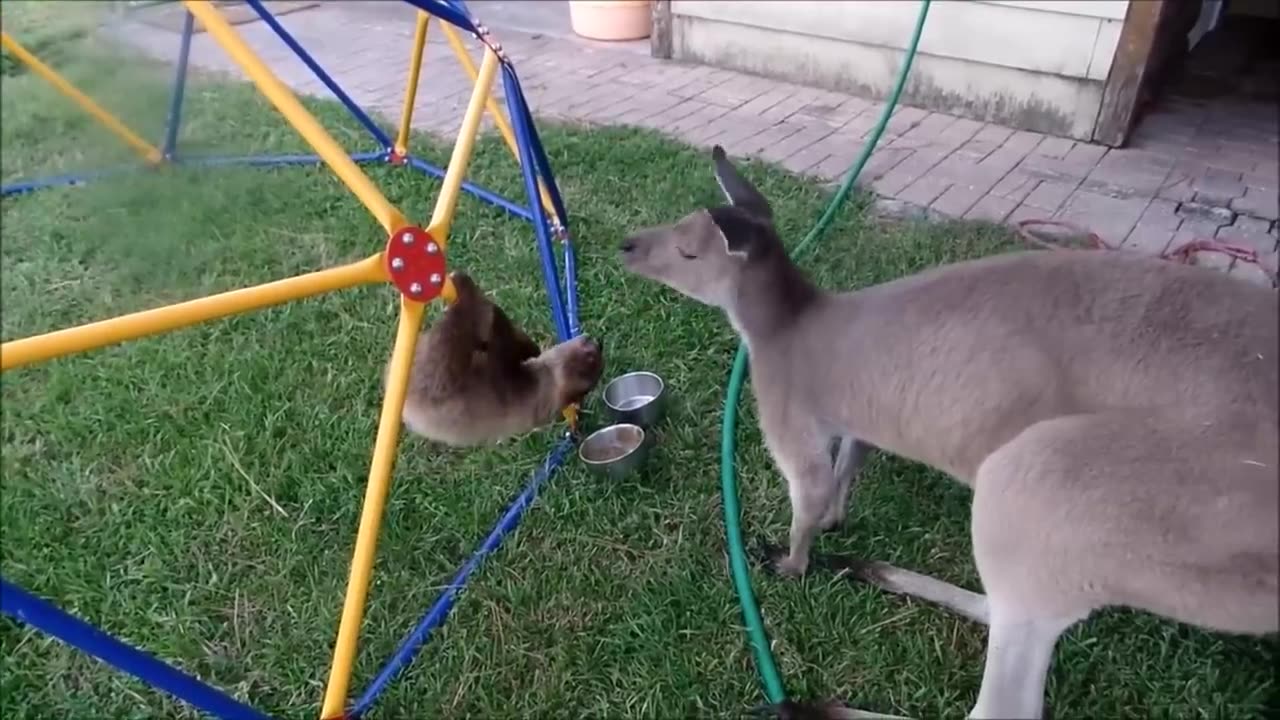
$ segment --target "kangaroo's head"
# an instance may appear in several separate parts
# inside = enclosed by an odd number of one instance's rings
[[[767,332],[797,317],[819,293],[791,262],[776,231],[770,202],[730,163],[723,148],[717,145],[712,150],[715,177],[730,205],[700,209],[671,224],[646,228],[633,233],[621,242],[622,261],[626,270],[656,281],[698,301],[725,310],[739,331]]]
[[[732,311],[738,296],[738,290],[749,270],[767,266],[785,258],[785,251],[774,228],[771,207],[763,195],[743,177],[728,159],[723,148],[717,145],[712,152],[716,180],[730,204],[698,210],[671,224],[641,229],[623,240],[620,247],[624,266],[629,271],[664,284],[681,293],[709,305]]]

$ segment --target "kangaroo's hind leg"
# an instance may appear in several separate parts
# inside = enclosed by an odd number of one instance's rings
[[[1077,425],[1069,419],[1045,421],[1029,428],[990,455],[979,468],[975,478],[971,528],[975,560],[986,594],[988,634],[982,684],[969,718],[1026,718],[1037,720],[1043,715],[1045,689],[1058,637],[1100,604],[1088,591],[1089,540],[1075,537],[1088,532],[1087,527],[1068,527],[1068,519],[1099,498],[1072,497],[1081,490],[1076,478],[1083,469],[1068,456],[1078,443],[1070,438]]]
[[[972,528],[975,561],[988,598],[990,631],[984,676],[973,716],[1038,718],[1043,710],[1045,684],[1056,638],[1070,626],[1103,606],[1124,606],[1204,628],[1228,632],[1258,634],[1276,631],[1277,577],[1279,569],[1275,419],[1245,412],[1222,411],[1196,418],[1141,410],[1061,417],[1035,424],[990,455],[979,468],[975,481]]]

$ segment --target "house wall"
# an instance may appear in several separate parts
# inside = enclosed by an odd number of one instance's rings
[[[1083,139],[1092,135],[1129,0],[935,0],[931,7],[913,69],[902,99],[907,104],[1025,129]],[[757,0],[742,2],[715,0],[671,0],[672,57],[875,98],[886,96],[896,76],[919,11],[919,3],[900,0]]]

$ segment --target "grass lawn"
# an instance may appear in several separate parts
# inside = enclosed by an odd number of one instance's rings
[[[326,677],[379,407],[379,376],[394,334],[396,297],[387,286],[348,291],[6,373],[3,377],[3,575],[281,718],[314,718]],[[447,625],[384,696],[375,718],[731,716],[761,699],[728,575],[720,516],[718,461],[720,405],[736,339],[719,314],[621,271],[613,250],[625,232],[718,200],[708,155],[644,132],[543,127],[543,137],[575,224],[584,327],[603,338],[610,374],[643,367],[664,373],[676,394],[648,473],[623,482],[602,482],[572,463],[549,483],[521,528],[474,578]],[[380,246],[380,229],[325,170],[158,170],[3,201],[3,338],[10,339],[358,259]],[[790,691],[797,696],[836,696],[868,708],[920,717],[963,716],[977,695],[985,632],[939,611],[819,574],[791,583],[756,574],[758,593]],[[411,438],[403,442],[384,526],[354,689],[360,691],[546,454],[556,434],[548,431],[482,451],[448,452]],[[1071,632],[1061,643],[1048,699],[1058,717],[1265,717],[1278,688],[1272,670],[1277,645],[1207,634],[1140,614],[1108,611]],[[821,539],[817,549],[883,559],[977,588],[967,535],[968,492],[939,474],[896,459],[876,458],[857,492],[846,530]],[[2,714],[7,718],[187,718],[195,713],[132,680],[5,618],[0,624]],[[857,287],[1003,247],[1002,230],[970,224],[876,224],[851,207],[808,265],[825,287]],[[7,70],[3,83],[3,180],[123,161],[129,153],[36,78]],[[467,197],[459,208],[450,260],[473,274],[537,338],[552,337],[530,228]],[[246,152],[305,152],[304,143],[249,87],[204,79],[189,90],[183,146]],[[60,68],[153,138],[160,137],[169,71],[130,62],[105,72],[112,51],[83,39],[63,40]],[[739,462],[747,533],[785,538],[786,496],[746,408]],[[795,242],[819,215],[826,193],[777,169],[754,164],[746,169],[774,202],[782,231]],[[406,171],[377,167],[372,177],[411,218],[427,218],[438,184]],[[495,137],[479,146],[472,177],[510,197],[521,197],[520,175]],[[343,144],[373,150],[335,103],[308,102]],[[419,136],[415,145],[443,163],[448,147]],[[20,35],[26,15],[6,16],[7,29]]]

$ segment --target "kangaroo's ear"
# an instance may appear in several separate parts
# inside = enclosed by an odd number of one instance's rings
[[[740,208],[763,221],[772,221],[772,208],[766,199],[748,180],[744,178],[729,160],[722,146],[717,145],[713,147],[712,154],[716,179],[727,200],[733,205]]]
[[[722,238],[727,254],[745,260],[756,258],[763,253],[768,241],[767,237],[768,227],[749,213],[736,207],[719,207],[706,210],[714,223],[714,231],[718,231]]]

